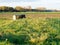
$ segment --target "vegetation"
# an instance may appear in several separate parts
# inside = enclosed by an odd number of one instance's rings
[[[31,18],[27,18],[23,19],[20,19],[15,21],[11,20],[0,19],[0,44],[3,45],[60,45],[60,19],[56,18],[42,18],[44,19],[40,18],[35,18],[29,19]]]
[[[24,8],[20,6],[16,6],[15,8],[6,6],[0,6],[0,12],[20,12],[24,11],[22,12],[29,11],[30,11],[31,8]]]
[[[35,9],[32,9],[31,6],[27,7],[16,6],[15,8],[6,6],[0,6],[0,12],[29,12],[27,11],[32,12],[59,12],[59,10],[48,10],[44,7],[39,7]]]
[[[24,8],[19,6],[16,6],[15,9],[17,11],[24,11]]]
[[[12,13],[12,15],[15,14],[60,14],[60,12],[1,12],[0,15],[5,14],[11,15]]]
[[[14,11],[14,8],[13,7],[1,6],[0,7],[0,12],[10,12]]]

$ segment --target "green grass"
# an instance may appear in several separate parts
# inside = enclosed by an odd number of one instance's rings
[[[4,41],[2,41],[1,40],[0,45],[14,45],[14,44]]]
[[[60,14],[60,12],[1,12],[0,15],[3,14]]]
[[[0,19],[0,42],[2,42],[2,44],[5,44],[4,42],[6,42],[6,45],[7,43],[11,45],[15,44],[15,45],[60,45],[60,19],[57,18],[52,18],[51,20],[50,18],[44,18],[44,19],[43,18],[33,18],[33,19],[25,18],[25,19],[19,19],[19,20],[15,20],[14,22],[13,20],[2,20],[2,19]],[[8,43],[9,42],[9,43]]]

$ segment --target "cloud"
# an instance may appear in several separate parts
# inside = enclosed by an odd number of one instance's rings
[[[39,0],[0,0],[0,2],[3,2],[1,3],[6,2],[34,2]]]
[[[0,6],[3,5],[15,7],[16,6],[32,6],[34,8],[39,7],[43,6],[41,7],[53,8],[60,9],[60,5],[59,7],[60,3],[60,0],[0,0]]]

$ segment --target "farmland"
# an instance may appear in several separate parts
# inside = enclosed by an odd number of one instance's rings
[[[0,14],[24,14],[22,13],[27,14],[60,14],[60,12],[1,12]]]
[[[40,44],[45,45],[51,45],[49,44],[54,45],[60,45],[60,19],[55,18],[57,19],[53,18],[52,19],[48,18],[46,19],[44,18],[45,19],[39,18],[35,18],[31,19],[28,18],[24,19],[20,19],[15,21],[11,20],[2,20],[1,18],[0,23],[0,40],[1,44],[0,42],[1,45],[3,44],[4,45],[4,44],[9,45],[15,45],[13,44],[20,45],[42,45]]]
[[[30,17],[33,14],[33,15],[36,15],[35,17],[37,17],[37,18],[34,18],[34,17],[33,18],[23,18],[23,19],[19,19],[14,21],[14,20],[8,20],[8,19],[0,19],[0,45],[60,45],[60,18],[53,18],[54,17],[53,15],[56,14],[58,17],[60,16],[60,13],[59,12],[32,12],[33,13],[29,12],[29,13],[26,12],[24,13],[24,12],[22,12],[20,13],[20,12],[17,12],[17,13],[16,12],[13,12],[13,13],[9,12],[4,13],[4,12],[0,13],[0,15],[4,15],[7,14],[7,15],[11,15],[12,14],[13,15],[13,14],[23,14],[23,13],[27,15],[28,13]],[[39,17],[38,14],[48,14],[49,16],[51,16],[50,14],[52,14],[53,17],[52,18],[43,18],[42,16]],[[59,15],[59,16],[58,15]],[[38,17],[37,16],[38,16]]]
[[[31,18],[36,17],[45,17],[49,18],[53,17],[58,18],[56,17],[60,18],[60,12],[1,12],[0,15],[0,19],[2,14],[2,17],[5,17],[3,16],[7,17],[11,16],[10,17],[13,15],[20,14],[25,14],[27,18],[30,18],[33,17]],[[5,15],[6,15],[7,16],[5,16]]]

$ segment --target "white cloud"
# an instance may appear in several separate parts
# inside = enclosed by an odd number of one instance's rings
[[[42,6],[44,7],[51,8],[55,8],[53,9],[57,8],[55,9],[60,9],[60,5],[59,7],[60,3],[60,0],[32,0],[34,1],[30,0],[32,1],[28,0],[20,0],[22,1],[16,0],[18,1],[15,0],[13,1],[9,1],[11,2],[7,1],[7,3],[5,2],[0,1],[0,6],[3,5],[15,7],[16,6],[30,6],[30,4],[33,8]]]

